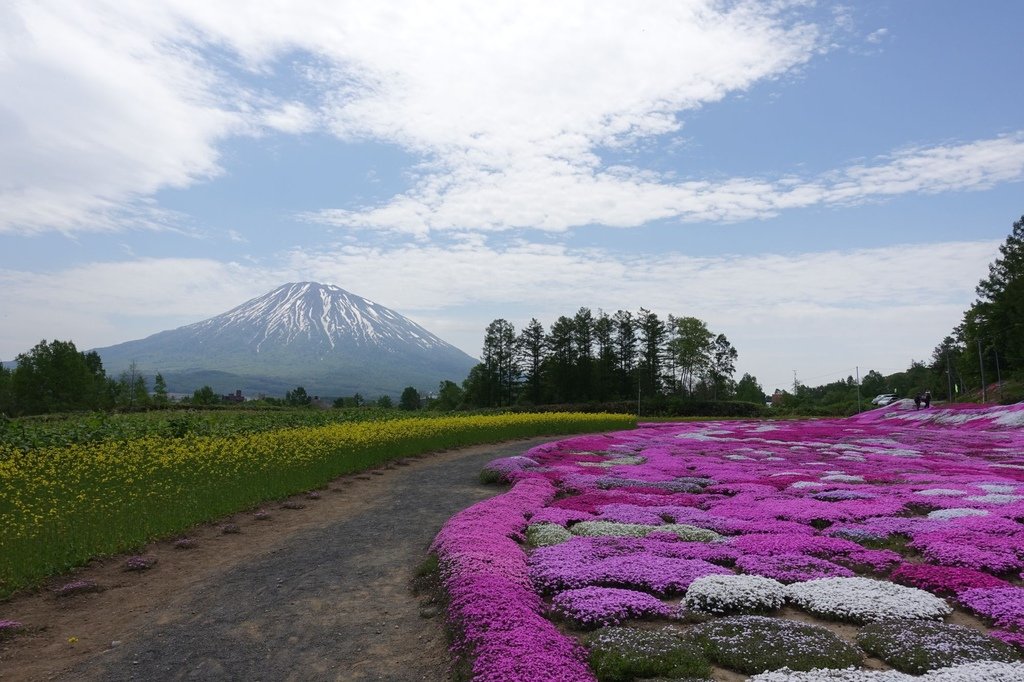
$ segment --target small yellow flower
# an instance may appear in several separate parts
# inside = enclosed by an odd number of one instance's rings
[[[67,640],[69,644],[74,644],[78,642],[78,638],[75,636],[73,636],[68,638],[68,640]]]

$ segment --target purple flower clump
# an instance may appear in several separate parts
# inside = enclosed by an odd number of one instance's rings
[[[433,542],[432,549],[438,555],[443,584],[449,595],[448,619],[460,633],[453,646],[455,652],[472,656],[474,679],[496,682],[523,680],[545,680],[590,681],[595,679],[586,664],[586,653],[576,641],[563,635],[541,615],[542,605],[529,580],[525,553],[512,538],[525,528],[527,514],[531,515],[554,498],[554,487],[545,479],[533,478],[520,481],[508,493],[476,504],[448,521]]]
[[[965,606],[976,613],[992,620],[997,627],[1024,630],[1024,588],[1012,587],[976,588],[964,590],[957,595],[957,599]]]
[[[777,554],[768,556],[750,555],[741,556],[736,561],[736,566],[744,572],[774,579],[784,583],[800,582],[829,577],[851,577],[855,574],[849,569],[826,560],[799,554]]]
[[[557,594],[552,601],[553,612],[583,628],[592,628],[601,626],[616,625],[628,618],[639,618],[651,616],[668,616],[673,612],[669,606],[649,594],[621,588],[587,587],[567,591]]]
[[[904,563],[897,567],[890,576],[893,581],[927,590],[936,594],[948,594],[957,595],[966,590],[978,588],[996,588],[1011,587],[1008,583],[989,574],[969,568]]]

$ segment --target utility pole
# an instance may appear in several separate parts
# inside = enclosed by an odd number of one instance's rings
[[[859,366],[856,366],[856,377],[857,391],[858,413],[862,412],[861,403],[861,391],[859,373]]]
[[[982,393],[983,403],[987,403],[987,391],[984,372],[982,351],[980,338],[977,339],[979,360],[979,364],[981,375]]]
[[[1003,399],[1003,388],[1001,378],[1001,374],[999,362],[997,349],[993,346],[993,351],[995,358],[997,374],[997,383],[999,390],[999,397],[1001,404]]]
[[[953,403],[953,393],[951,373],[949,357],[949,351],[948,346],[945,350],[945,354],[947,367],[948,397],[947,398],[948,402]]]

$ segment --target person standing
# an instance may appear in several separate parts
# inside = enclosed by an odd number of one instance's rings
[[[927,409],[930,405],[931,399],[931,395],[930,391],[926,391],[923,398],[924,406]]]

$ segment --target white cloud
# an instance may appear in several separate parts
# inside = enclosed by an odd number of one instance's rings
[[[772,217],[785,210],[821,205],[852,204],[903,194],[989,189],[1000,182],[1017,181],[1024,177],[1024,133],[984,140],[926,148],[913,148],[810,179],[788,177],[775,180],[739,177],[721,181],[659,182],[642,173],[617,168],[612,171],[585,168],[546,158],[517,159],[498,171],[463,171],[456,180],[442,172],[426,176],[415,189],[380,206],[361,210],[329,209],[306,215],[307,219],[344,227],[391,229],[418,234],[447,229],[495,230],[530,227],[559,232],[594,223],[617,227],[637,227],[654,220],[673,219],[685,222],[729,222]]]
[[[429,159],[436,173],[425,177],[419,201],[438,191],[450,206],[418,222],[448,224],[476,217],[458,204],[476,200],[465,184],[491,174],[515,178],[540,166],[544,176],[566,176],[600,184],[593,149],[678,129],[675,115],[788,71],[810,60],[819,43],[820,28],[787,17],[785,3],[740,3],[727,8],[711,0],[695,0],[636,8],[613,2],[376,3],[204,2],[181,0],[137,4],[97,0],[74,4],[43,0],[0,8],[0,141],[5,152],[0,172],[0,232],[99,230],[160,224],[140,201],[165,187],[184,187],[218,174],[218,145],[231,135],[256,134],[267,127],[287,133],[307,132],[322,124],[342,139],[375,139],[399,144]],[[234,74],[246,71],[255,79],[272,75],[284,58],[296,58],[307,75],[305,101],[274,93],[272,78],[244,86]],[[397,201],[392,222],[404,226],[417,221]],[[497,212],[492,222],[503,225],[518,219]],[[551,225],[561,225],[566,216],[552,216]]]
[[[740,352],[739,371],[756,373],[768,389],[788,385],[796,368],[802,378],[853,373],[854,366],[892,371],[904,369],[912,359],[924,359],[959,320],[974,296],[973,287],[997,252],[995,241],[970,241],[784,255],[693,257],[678,253],[633,257],[602,250],[575,250],[559,245],[521,244],[498,251],[476,238],[452,246],[340,247],[333,250],[293,251],[271,265],[243,265],[206,259],[149,259],[91,264],[46,275],[0,270],[0,281],[7,303],[0,319],[0,357],[9,359],[45,338],[73,339],[81,348],[102,346],[137,338],[219,314],[286,281],[317,280],[338,285],[400,311],[472,354],[478,354],[484,326],[496,317],[505,317],[521,328],[534,315],[548,327],[559,315],[572,315],[581,306],[610,311],[646,307],[661,314],[700,316],[714,331],[725,333]],[[918,277],[922,262],[941,277]]]
[[[889,33],[889,29],[883,27],[876,30],[871,33],[866,37],[866,41],[873,44],[877,44],[885,40]]]

